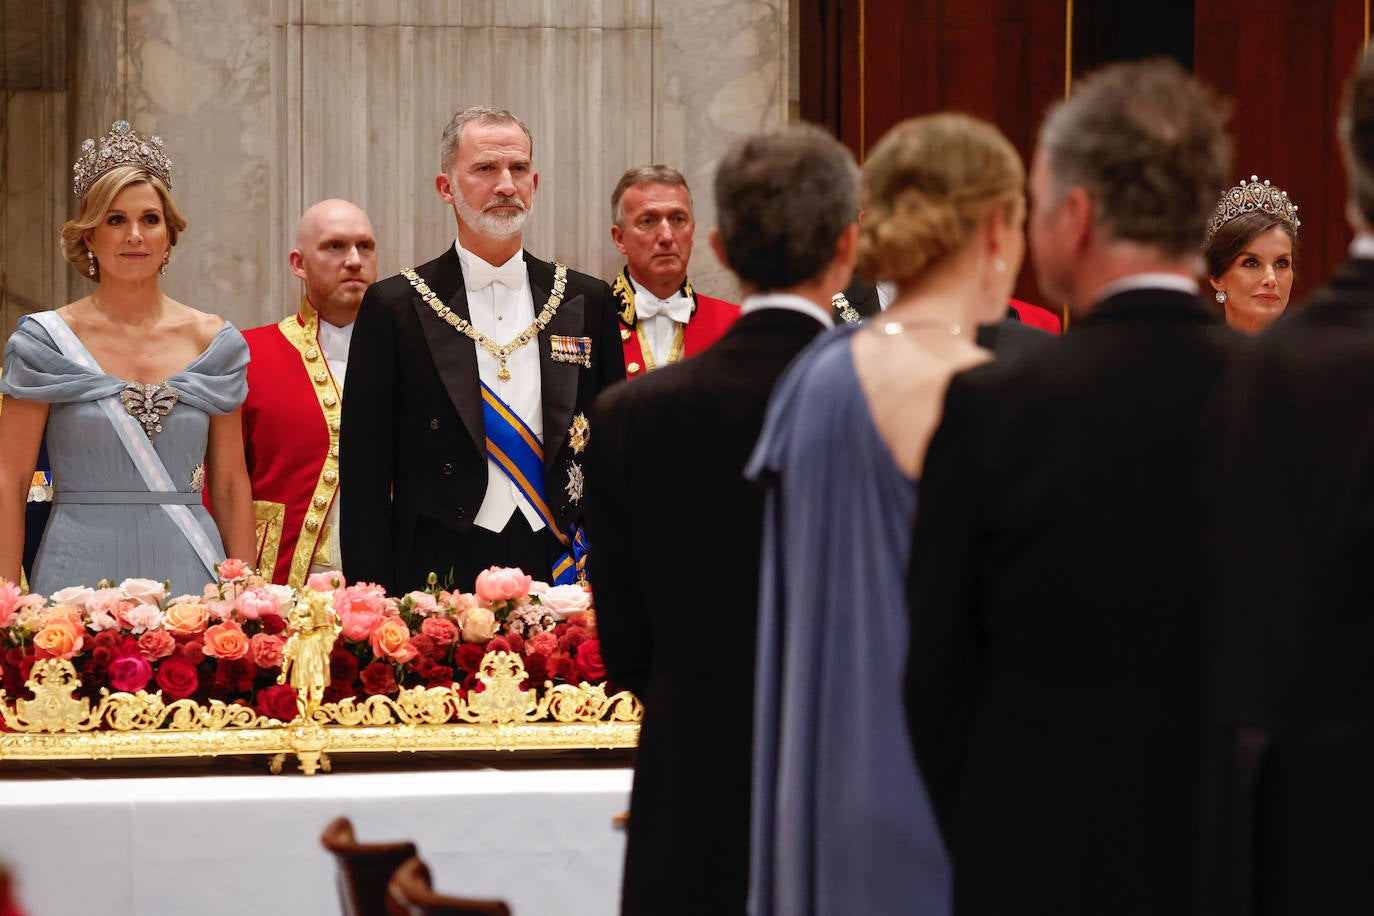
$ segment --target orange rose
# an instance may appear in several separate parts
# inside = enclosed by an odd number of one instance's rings
[[[226,660],[240,659],[248,655],[250,645],[250,641],[237,622],[229,621],[206,629],[203,650],[206,655]]]
[[[163,628],[176,635],[187,636],[199,634],[205,630],[209,620],[208,610],[205,605],[196,603],[181,603],[171,605],[165,613],[163,620]]]
[[[40,613],[40,620],[43,626],[60,621],[67,621],[80,629],[82,626],[82,616],[80,611],[70,606],[64,605],[57,605],[44,609]]]
[[[70,659],[81,650],[83,643],[83,629],[69,620],[57,619],[46,624],[34,635],[33,643],[47,657]]]
[[[384,658],[404,663],[414,658],[417,652],[411,642],[409,629],[403,620],[393,617],[387,617],[372,632],[370,640],[373,651],[380,658]]]

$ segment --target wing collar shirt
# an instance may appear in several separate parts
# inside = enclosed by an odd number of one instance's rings
[[[741,306],[741,316],[763,309],[781,309],[797,312],[811,317],[827,328],[834,326],[830,312],[804,297],[789,293],[767,292],[747,296]]]
[[[342,327],[336,327],[321,318],[318,323],[317,336],[320,350],[323,354],[340,396],[344,387],[348,355],[354,324],[350,323]],[[338,521],[340,512],[341,492],[339,488],[325,518],[325,525],[328,532],[328,563],[316,563],[313,558],[309,570],[310,574],[328,570],[340,570],[342,566]],[[317,549],[316,558],[320,555]]]
[[[635,295],[635,309],[640,328],[649,344],[655,367],[664,365],[671,351],[673,342],[679,327],[685,326],[691,316],[692,300],[677,289],[668,299],[660,299],[631,277]]]
[[[521,249],[503,265],[492,267],[454,241],[461,265],[472,327],[500,346],[507,344],[534,322],[536,312]],[[539,440],[543,442],[541,376],[537,337],[510,355],[506,363],[511,379],[503,381],[498,376],[500,364],[498,357],[474,343],[480,379],[525,422]],[[537,531],[544,527],[543,518],[489,456],[486,493],[474,521],[475,525],[494,532],[501,532],[518,508],[531,528]]]
[[[1157,273],[1142,273],[1126,276],[1104,286],[1097,295],[1096,302],[1100,303],[1111,297],[1124,292],[1141,289],[1161,289],[1198,295],[1200,290],[1199,284],[1194,280],[1175,273],[1161,272]]]

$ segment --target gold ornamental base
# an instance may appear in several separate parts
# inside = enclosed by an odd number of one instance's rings
[[[501,751],[632,748],[636,745],[644,707],[628,690],[608,696],[604,684],[546,684],[541,691],[520,689],[526,677],[522,659],[516,653],[490,652],[484,658],[477,678],[483,689],[463,693],[452,687],[402,688],[396,696],[350,697],[336,703],[316,704],[300,689],[297,717],[288,723],[264,716],[249,707],[214,701],[202,706],[189,698],[166,703],[160,692],[114,693],[102,688],[98,702],[75,696],[81,685],[72,662],[60,658],[35,663],[27,683],[33,699],[9,697],[0,689],[0,760],[87,760],[271,754],[270,771],[279,774],[288,755],[294,755],[306,776],[330,769],[329,755],[354,752]]]

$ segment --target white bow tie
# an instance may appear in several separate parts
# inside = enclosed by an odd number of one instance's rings
[[[635,304],[636,315],[643,319],[650,319],[660,314],[665,314],[674,321],[680,323],[687,323],[690,317],[692,302],[690,298],[680,294],[676,294],[667,300],[661,300],[646,294],[637,297]]]
[[[526,282],[526,270],[522,259],[513,259],[500,266],[494,266],[474,256],[467,266],[467,280],[473,290],[479,290],[498,282],[513,290],[520,290]]]

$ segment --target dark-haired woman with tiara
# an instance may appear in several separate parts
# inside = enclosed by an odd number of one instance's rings
[[[1300,221],[1297,215],[1298,208],[1281,189],[1253,174],[1249,181],[1243,181],[1223,194],[1206,229],[1204,253],[1208,278],[1228,325],[1248,333],[1259,333],[1287,309],[1292,287]]]

